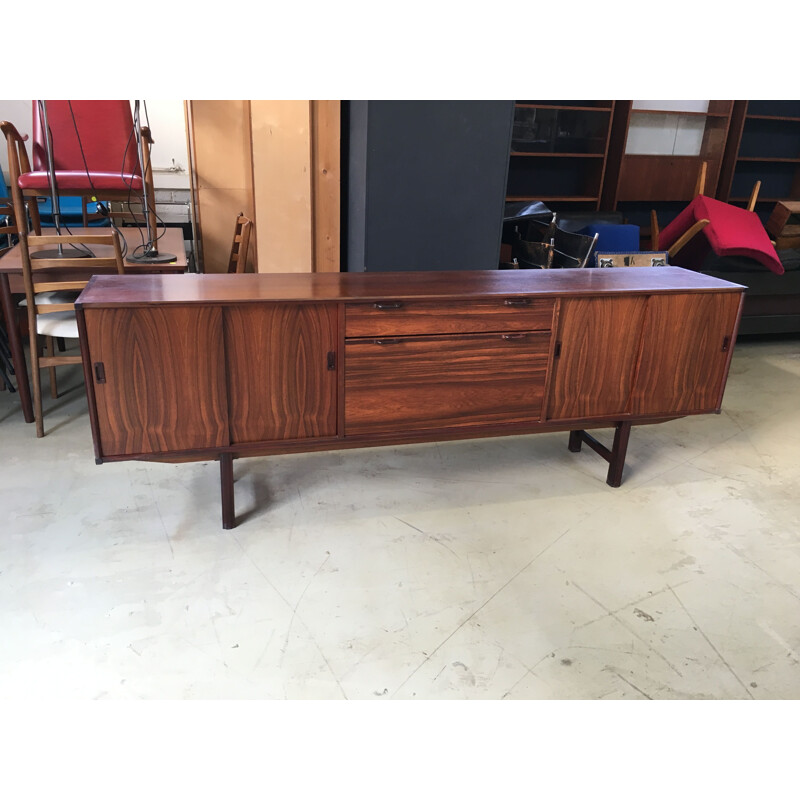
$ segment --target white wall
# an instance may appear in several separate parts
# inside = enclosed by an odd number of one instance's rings
[[[154,184],[156,189],[188,189],[190,185],[189,176],[189,162],[187,148],[183,100],[146,100],[149,123],[154,142],[151,153],[154,170]],[[15,125],[21,134],[31,134],[32,109],[30,100],[0,100],[0,120],[7,120]],[[5,142],[0,139],[0,165],[8,181],[8,162]],[[142,124],[145,124],[144,106],[142,102]],[[176,166],[179,171],[172,171]]]

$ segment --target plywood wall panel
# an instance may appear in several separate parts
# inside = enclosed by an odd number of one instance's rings
[[[310,105],[308,101],[251,101],[251,112],[254,189],[256,212],[255,227],[259,234],[260,242],[258,272],[313,272],[311,193],[311,132]]]

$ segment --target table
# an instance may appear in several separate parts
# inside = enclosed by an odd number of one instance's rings
[[[24,294],[23,272],[20,248],[17,244],[0,257],[0,302],[6,321],[10,349],[16,374],[18,391],[25,421],[31,423],[34,419],[28,371],[16,316],[16,309],[12,294]],[[176,260],[168,264],[141,264],[125,261],[126,270],[129,274],[184,273],[187,263],[182,230],[178,228],[165,228],[163,237],[159,241],[159,251],[176,254]],[[132,226],[119,229],[131,250],[141,244],[142,229]],[[70,232],[74,234],[97,234],[110,231],[109,228],[80,228],[71,227]],[[97,255],[113,255],[113,249],[109,246],[94,246]],[[84,273],[76,277],[86,277]]]
[[[719,412],[741,313],[744,286],[675,267],[648,268],[361,273],[120,276],[94,276],[76,302],[90,420],[97,463],[128,460],[185,461],[219,459],[223,529],[235,526],[232,460],[237,457],[569,430],[569,450],[577,452],[585,443],[609,462],[607,484],[620,486],[630,426],[660,422],[687,415]],[[604,427],[616,430],[609,449],[585,431]]]

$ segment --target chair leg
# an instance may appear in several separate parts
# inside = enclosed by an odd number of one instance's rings
[[[44,436],[41,387],[41,380],[39,362],[38,336],[36,332],[35,319],[33,319],[30,336],[31,377],[32,381],[33,401],[33,406],[37,437],[41,438]],[[32,322],[29,316],[29,324]]]
[[[56,370],[54,366],[49,367],[50,389],[52,399],[57,399],[58,397]],[[46,339],[47,345],[47,355],[51,357],[54,356],[54,344],[53,337],[47,335]]]

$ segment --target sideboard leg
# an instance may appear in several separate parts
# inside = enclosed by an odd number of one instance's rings
[[[611,454],[610,464],[607,477],[607,484],[612,487],[619,487],[622,482],[622,476],[629,438],[631,427],[631,422],[619,422],[616,427]]]
[[[583,431],[581,430],[574,430],[569,432],[569,437],[568,450],[571,452],[580,452],[582,443]]]
[[[236,527],[233,479],[233,456],[229,453],[222,453],[219,458],[220,464],[221,497],[222,515],[222,527],[226,530]]]

